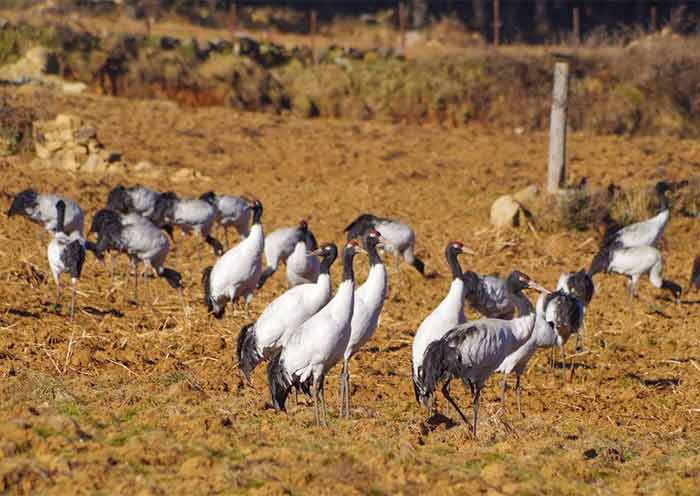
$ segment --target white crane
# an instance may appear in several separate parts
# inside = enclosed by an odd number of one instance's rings
[[[15,215],[21,215],[28,218],[31,221],[42,225],[47,232],[57,232],[57,216],[56,205],[58,201],[63,201],[65,205],[65,218],[64,229],[69,235],[74,232],[83,233],[84,217],[83,211],[77,203],[72,200],[54,194],[46,193],[38,193],[33,189],[29,188],[22,191],[16,195],[7,213],[8,217]]]
[[[217,256],[223,255],[223,248],[220,242],[210,234],[216,217],[216,210],[208,202],[198,199],[180,199],[172,191],[160,195],[150,218],[158,226],[172,225],[178,227],[186,234],[193,232],[202,237],[206,243],[210,245]]]
[[[224,229],[226,249],[229,249],[228,230],[232,225],[236,230],[241,238],[248,236],[251,213],[249,203],[243,198],[239,196],[225,195],[217,195],[214,191],[209,191],[200,196],[200,199],[206,201],[215,208],[217,221]]]
[[[630,248],[612,248],[606,251],[604,257],[597,255],[592,264],[588,274],[592,277],[600,272],[621,274],[627,276],[629,281],[628,290],[630,301],[634,298],[638,282],[642,274],[648,274],[650,282],[654,287],[667,290],[671,292],[676,302],[680,303],[682,288],[674,282],[663,278],[663,263],[662,256],[659,250],[652,246],[637,246]]]
[[[97,243],[96,255],[101,259],[105,251],[114,251],[127,254],[130,262],[134,269],[134,298],[138,302],[138,263],[144,262],[143,278],[144,282],[144,290],[147,291],[147,276],[149,271],[153,271],[156,275],[164,279],[174,290],[182,287],[181,276],[177,271],[164,267],[170,246],[167,236],[154,224],[147,219],[137,214],[129,214],[123,215],[118,212],[108,209],[102,209],[96,213],[91,226],[91,232],[97,232]]]
[[[264,243],[264,233],[261,221],[263,210],[261,202],[257,200],[252,201],[251,207],[253,212],[252,225],[248,236],[223,254],[214,265],[204,269],[202,281],[204,288],[204,300],[210,313],[218,319],[223,318],[226,304],[230,301],[233,305],[239,298],[245,299],[246,312],[261,275],[261,260]]]
[[[584,316],[583,303],[576,297],[560,289],[555,292],[548,294],[541,294],[537,302],[535,327],[529,339],[521,346],[507,356],[496,370],[504,374],[502,385],[501,400],[501,408],[504,408],[508,374],[515,372],[516,376],[516,383],[515,387],[518,412],[522,416],[521,401],[521,377],[525,371],[529,360],[539,348],[551,348],[558,346],[561,350],[573,332],[577,334],[582,325]]]
[[[70,273],[72,289],[70,315],[72,320],[74,317],[77,281],[80,277],[86,254],[86,242],[79,231],[75,230],[69,235],[65,231],[64,224],[66,209],[66,204],[64,200],[58,200],[55,206],[57,213],[54,237],[48,245],[47,254],[49,264],[56,286],[56,310],[58,311],[60,305],[61,291],[60,274],[65,273]]]
[[[619,248],[629,248],[645,246],[655,246],[662,235],[669,220],[670,212],[669,204],[666,192],[675,190],[688,183],[683,182],[672,185],[662,181],[655,184],[655,192],[658,197],[661,209],[658,214],[647,220],[621,227],[611,219],[607,219],[608,226],[605,232],[597,254],[594,258],[591,267],[602,264],[610,256],[610,252]]]
[[[308,237],[308,225],[305,220],[301,220],[297,232],[297,240],[293,251],[287,259],[286,266],[286,274],[289,288],[302,284],[311,283],[315,282],[319,274],[320,267],[318,259],[308,253],[307,245],[306,241]]]
[[[511,320],[515,314],[516,308],[514,303],[510,300],[506,285],[506,280],[496,276],[480,276],[471,271],[465,271],[463,278],[465,285],[465,298],[471,308],[487,318],[497,318],[505,320]]]
[[[359,216],[346,227],[347,239],[352,239],[364,236],[371,229],[376,229],[385,240],[384,245],[384,249],[388,252],[394,254],[397,270],[399,265],[399,257],[403,257],[406,262],[414,267],[421,275],[425,276],[425,267],[423,261],[414,255],[415,245],[415,233],[408,225],[397,221],[385,218],[381,218],[369,213],[364,213]]]
[[[355,240],[350,240],[343,249],[343,273],[342,280],[334,296],[326,306],[296,329],[291,332],[281,351],[270,360],[267,371],[273,405],[277,411],[285,411],[285,401],[292,386],[300,387],[311,382],[313,386],[314,409],[316,424],[327,426],[324,386],[325,376],[334,365],[342,359],[351,334],[351,323],[354,305],[354,285],[353,259],[357,252],[363,251]],[[319,395],[323,416],[319,411]]]
[[[246,379],[250,382],[250,375],[260,361],[265,360],[279,351],[287,336],[290,332],[298,327],[327,304],[331,297],[332,292],[331,287],[330,268],[337,257],[337,247],[333,244],[326,244],[312,253],[316,256],[322,257],[319,276],[316,282],[296,286],[288,290],[271,302],[256,321],[242,327],[237,342],[237,354],[239,365]]]
[[[264,251],[267,264],[267,268],[263,272],[257,285],[259,290],[264,284],[276,271],[280,263],[286,263],[288,258],[295,249],[297,241],[297,232],[298,226],[279,228],[271,232],[265,239]],[[316,250],[318,246],[315,238],[311,230],[307,230],[306,244],[309,251]]]
[[[364,248],[368,255],[370,267],[366,281],[355,290],[353,313],[351,324],[351,335],[343,356],[343,365],[341,373],[341,391],[340,416],[350,417],[350,396],[349,361],[373,335],[378,325],[380,316],[387,293],[387,275],[386,270],[377,252],[377,248],[380,247],[383,239],[377,230],[370,230],[363,239]]]
[[[445,250],[445,255],[452,274],[452,281],[448,293],[438,306],[426,317],[420,325],[414,337],[412,348],[412,376],[416,400],[429,410],[433,410],[432,399],[432,393],[427,392],[421,380],[421,370],[425,351],[430,343],[441,338],[452,328],[465,322],[464,310],[465,290],[462,271],[456,256],[465,252],[465,247],[461,241],[453,241],[448,244]]]
[[[452,378],[460,378],[465,387],[469,386],[473,396],[473,419],[472,432],[476,438],[480,393],[486,381],[496,370],[506,357],[524,344],[530,337],[535,327],[536,317],[535,310],[529,300],[522,294],[522,289],[531,288],[546,293],[548,292],[521,272],[515,271],[508,276],[507,286],[511,299],[516,303],[520,316],[512,320],[489,319],[487,318],[469,322],[456,326],[440,339],[431,343],[426,350],[420,374],[420,378],[427,394],[433,393],[440,381],[444,381],[442,392],[446,399],[457,411],[466,424],[470,423],[450,396],[448,385]]]

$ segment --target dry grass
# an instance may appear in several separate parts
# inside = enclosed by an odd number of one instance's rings
[[[410,343],[420,321],[445,294],[448,278],[425,280],[406,266],[400,276],[390,269],[390,291],[377,336],[352,363],[353,420],[331,419],[330,430],[315,429],[311,410],[301,405],[280,416],[267,408],[263,367],[254,373],[254,388],[244,387],[232,360],[236,335],[245,318],[239,309],[220,322],[208,318],[200,301],[199,270],[213,259],[208,248],[199,263],[194,240],[185,239],[170,261],[184,275],[186,305],[160,280],[150,282],[155,302],[140,308],[129,303],[122,260],[118,282],[112,286],[106,269],[89,258],[84,270],[75,323],[53,312],[53,292],[38,226],[2,217],[0,255],[0,488],[12,494],[119,493],[168,494],[219,493],[454,494],[494,492],[510,494],[694,494],[700,465],[700,358],[697,353],[700,307],[692,294],[678,307],[644,281],[639,302],[626,306],[623,279],[602,276],[586,320],[586,353],[577,356],[576,380],[565,385],[542,352],[534,359],[525,381],[525,419],[517,418],[511,396],[504,424],[490,417],[497,411],[497,381],[486,387],[480,439],[473,442],[462,425],[424,430],[409,379]],[[165,167],[193,167],[207,176],[199,181],[173,184],[167,176],[146,181],[154,187],[193,196],[205,190],[256,193],[265,203],[264,224],[268,231],[306,217],[320,240],[342,240],[342,227],[358,212],[369,211],[410,221],[418,235],[418,250],[430,270],[447,273],[441,250],[448,239],[461,239],[479,255],[463,259],[464,266],[482,273],[506,273],[516,267],[551,287],[561,272],[587,265],[596,249],[592,232],[494,231],[488,227],[488,207],[495,197],[542,179],[547,143],[544,133],[504,134],[473,126],[457,129],[297,119],[261,114],[241,114],[224,108],[182,109],[166,102],[89,97],[63,98],[41,93],[8,93],[10,103],[39,106],[50,113],[70,111],[97,125],[104,145],[122,151],[131,164],[145,158]],[[571,134],[569,143],[571,180],[586,175],[592,189],[614,182],[626,188],[665,178],[677,180],[691,175],[700,158],[696,143],[664,137],[628,139]],[[114,184],[139,182],[144,178],[51,174],[27,168],[24,162],[1,162],[4,209],[12,193],[27,186],[64,192],[94,213]],[[684,282],[698,247],[694,221],[675,215],[666,233],[665,268],[667,277]],[[284,287],[278,274],[253,301],[254,316]],[[336,408],[335,370],[327,382],[331,413]],[[365,278],[366,264],[360,261],[359,278]]]

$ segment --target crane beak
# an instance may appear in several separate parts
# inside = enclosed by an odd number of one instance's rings
[[[474,256],[478,253],[465,246],[463,246],[462,249],[462,253]]]
[[[321,248],[319,248],[309,253],[310,255],[319,256],[319,257],[323,255],[323,249]]]
[[[536,290],[544,294],[550,294],[551,292],[533,281],[528,282],[528,287],[532,289]]]

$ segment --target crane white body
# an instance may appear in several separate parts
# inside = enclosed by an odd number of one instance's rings
[[[206,302],[216,317],[222,317],[227,302],[235,303],[239,298],[244,298],[248,305],[256,288],[261,274],[261,259],[264,243],[264,234],[262,225],[258,222],[251,227],[249,236],[223,254],[209,271],[205,271],[205,277],[204,281]]]

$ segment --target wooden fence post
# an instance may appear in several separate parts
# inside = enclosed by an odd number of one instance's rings
[[[400,38],[401,50],[403,54],[405,54],[405,50],[407,18],[408,18],[406,6],[404,1],[399,1],[398,14],[399,22]]]
[[[230,4],[230,28],[233,35],[238,27],[238,0],[232,0]]]
[[[553,194],[565,186],[566,144],[568,80],[569,76],[569,65],[567,61],[556,61],[554,68],[554,80],[552,98],[548,168],[547,183],[547,191]]]
[[[500,11],[500,0],[493,0],[493,26],[494,46],[499,46],[500,42],[500,32],[501,28]]]
[[[657,31],[657,6],[653,3],[650,9],[650,31],[655,32]]]
[[[574,42],[576,46],[579,46],[581,41],[580,18],[580,7],[576,3],[573,8],[573,26]]]

